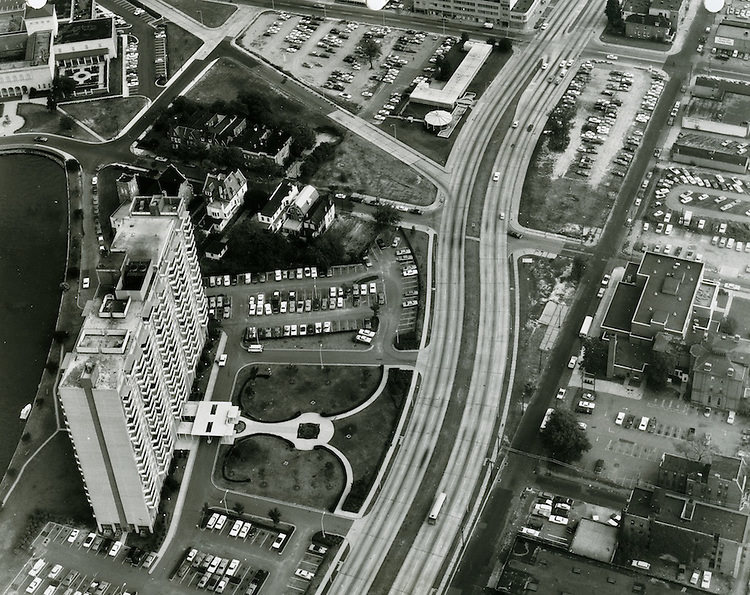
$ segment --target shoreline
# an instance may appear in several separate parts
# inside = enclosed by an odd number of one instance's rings
[[[41,448],[45,445],[62,429],[59,418],[58,405],[55,392],[59,372],[57,368],[51,374],[49,366],[54,364],[59,368],[59,360],[64,352],[64,343],[56,350],[56,342],[54,336],[46,352],[45,362],[31,403],[33,408],[24,423],[20,438],[16,444],[0,482],[0,506],[4,505],[23,476],[23,470]],[[66,253],[62,274],[61,291],[56,315],[54,319],[54,328],[58,329],[64,314],[63,310],[66,304],[66,295],[73,295],[67,285],[68,275],[71,264],[71,248],[73,239],[72,216],[74,210],[72,182],[73,176],[77,177],[77,182],[80,187],[81,169],[79,162],[75,158],[55,149],[24,148],[20,147],[0,150],[0,157],[11,155],[32,155],[49,159],[61,167],[65,178],[65,189],[67,202],[66,233],[65,239]],[[23,441],[26,435],[32,436],[28,441]],[[74,296],[71,300],[77,309]],[[71,331],[70,337],[78,334]]]

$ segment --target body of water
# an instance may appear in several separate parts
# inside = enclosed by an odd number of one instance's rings
[[[43,371],[55,327],[61,295],[60,284],[63,280],[67,245],[67,199],[65,173],[62,167],[53,161],[36,155],[0,155],[0,276],[0,476],[5,472],[25,424],[18,419],[21,408],[33,400]],[[52,406],[52,394],[46,401],[46,406]]]

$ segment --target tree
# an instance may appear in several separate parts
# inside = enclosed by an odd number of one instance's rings
[[[495,46],[497,50],[503,53],[507,53],[512,51],[512,42],[509,38],[505,37],[500,39]]]
[[[61,117],[60,121],[60,125],[63,131],[70,132],[74,128],[75,122],[71,116],[66,115]]]
[[[397,211],[390,207],[382,205],[379,205],[374,215],[375,223],[376,228],[380,231],[396,226],[401,222],[401,217]]]
[[[541,433],[542,444],[551,458],[560,462],[569,463],[580,459],[584,452],[590,450],[591,444],[584,430],[578,426],[578,422],[572,413],[566,410],[555,410],[550,417],[546,427]]]
[[[619,0],[607,0],[605,8],[605,14],[607,17],[609,25],[614,29],[617,30],[621,29],[622,25],[622,9]]]
[[[737,323],[735,319],[730,316],[726,316],[721,320],[720,328],[721,332],[731,335],[736,334],[737,330]]]
[[[64,343],[69,336],[69,332],[65,330],[56,330],[53,334],[53,341],[59,344]]]
[[[461,47],[462,49],[468,40],[469,42],[469,36],[468,32],[465,31],[461,33],[460,41]]]
[[[232,510],[235,511],[238,515],[242,515],[244,513],[245,509],[244,505],[240,502],[237,502],[233,505]]]
[[[438,56],[435,66],[437,67],[437,73],[435,78],[440,81],[445,81],[449,80],[452,74],[451,63],[443,56]]]
[[[373,68],[373,60],[374,60],[381,56],[382,51],[380,46],[372,37],[364,37],[357,46],[358,51],[362,54],[362,56],[369,60],[371,71]]]
[[[278,525],[281,519],[282,515],[281,511],[278,508],[274,507],[268,511],[268,515],[269,517],[272,521],[274,525]]]
[[[599,338],[586,337],[582,340],[583,348],[583,355],[580,362],[580,368],[589,374],[600,375],[606,375],[608,355],[608,343]]]
[[[651,388],[657,389],[661,389],[665,387],[669,377],[674,371],[677,361],[676,357],[672,354],[667,352],[660,352],[652,351],[649,363],[646,368],[645,374],[647,382]]]
[[[569,277],[573,282],[577,282],[581,280],[586,269],[586,261],[582,255],[576,255],[573,260],[571,265],[571,269]]]

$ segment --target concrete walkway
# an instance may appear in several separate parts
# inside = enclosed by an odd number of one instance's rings
[[[317,413],[307,412],[291,420],[273,423],[258,422],[243,416],[239,418],[245,424],[245,428],[233,437],[237,439],[257,434],[263,434],[272,435],[288,441],[298,450],[311,451],[317,446],[328,447],[328,443],[334,435],[334,428],[331,419],[322,417]],[[314,438],[301,438],[297,435],[301,424],[316,424],[319,428],[319,435]]]

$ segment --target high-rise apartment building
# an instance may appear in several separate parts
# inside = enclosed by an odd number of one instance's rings
[[[140,194],[137,182],[148,192],[158,187],[144,178],[135,182],[132,201],[123,205],[111,218],[115,235],[109,253],[98,267],[100,287],[97,297],[85,304],[85,320],[74,349],[65,359],[58,393],[87,495],[100,529],[150,531],[156,522],[161,489],[171,463],[181,410],[188,399],[207,332],[207,307],[187,205],[193,190],[174,168],[169,169],[158,194]],[[164,187],[171,187],[177,196],[170,196]]]

